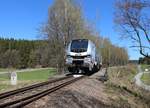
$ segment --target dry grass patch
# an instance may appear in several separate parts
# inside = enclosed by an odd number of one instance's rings
[[[124,66],[113,68],[109,68],[108,71],[108,75],[109,79],[106,83],[107,88],[106,92],[110,94],[110,98],[114,96],[116,96],[116,99],[114,100],[114,104],[117,104],[119,106],[124,106],[128,108],[129,107],[143,107],[145,108],[150,107],[150,102],[149,104],[150,98],[150,93],[147,92],[139,88],[134,84],[134,80],[133,79],[137,72],[137,66],[133,65],[129,64],[131,65]]]

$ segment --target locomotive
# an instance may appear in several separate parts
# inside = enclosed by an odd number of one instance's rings
[[[102,65],[102,58],[100,53],[97,53],[96,47],[94,43],[90,40],[86,39],[76,39],[72,40],[67,46],[66,51],[66,59],[65,63],[69,72],[72,73],[84,73],[95,72],[99,70]]]

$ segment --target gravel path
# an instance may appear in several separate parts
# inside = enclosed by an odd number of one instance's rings
[[[150,73],[150,72],[142,72],[141,66],[139,64],[138,69],[139,73],[136,75],[134,79],[135,79],[135,84],[139,86],[140,87],[141,87],[146,90],[150,91],[150,86],[145,84],[141,81],[141,78],[144,73]]]

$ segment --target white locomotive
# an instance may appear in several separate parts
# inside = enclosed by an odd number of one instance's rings
[[[95,44],[90,40],[86,39],[74,39],[76,40],[72,40],[68,45],[66,51],[66,65],[69,71],[69,72],[73,73],[77,73],[81,72],[81,71],[78,70],[82,70],[82,74],[83,73],[87,73],[97,71],[99,70],[102,64],[102,62],[101,55],[97,53]]]

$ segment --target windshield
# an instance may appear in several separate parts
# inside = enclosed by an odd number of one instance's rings
[[[86,39],[80,39],[78,40],[73,40],[71,44],[71,52],[83,52],[87,51],[88,44],[88,40]]]

